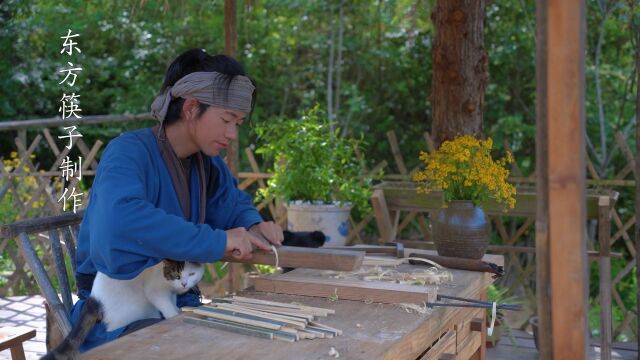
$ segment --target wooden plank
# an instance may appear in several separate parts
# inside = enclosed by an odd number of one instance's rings
[[[0,123],[0,131],[6,131],[32,128],[53,127],[58,127],[74,125],[98,124],[124,122],[129,122],[151,120],[155,120],[148,111],[148,113],[117,115],[96,115],[86,116],[84,115],[80,118],[71,117],[63,119],[59,116],[47,118],[24,120],[8,120]]]
[[[250,164],[252,171],[256,173],[260,173],[261,172],[258,164],[250,147],[246,147],[245,150],[245,154]],[[276,217],[276,209],[270,201],[267,206],[273,219],[277,218]],[[260,178],[258,178],[259,187],[262,189],[266,188],[267,186],[264,180]]]
[[[84,210],[80,210],[75,214],[71,212],[67,212],[63,214],[54,216],[44,217],[26,220],[4,225],[0,229],[0,237],[7,238],[12,238],[23,232],[29,234],[51,230],[51,228],[57,228],[81,223]]]
[[[11,348],[11,354],[12,360],[24,360],[26,359],[24,351],[23,345],[24,344],[20,343]]]
[[[600,198],[600,215],[598,223],[598,239],[600,248],[599,267],[599,299],[601,308],[600,313],[601,324],[600,329],[602,359],[607,360],[611,359],[612,326],[612,288],[611,269],[610,246],[610,227],[611,211],[609,198],[605,196]]]
[[[635,141],[636,145],[635,168],[635,173],[636,175],[640,174],[640,126],[638,121],[640,118],[640,44],[640,25],[636,22],[634,26],[634,32],[636,35],[636,59],[635,63],[636,69],[636,112]],[[640,221],[637,221],[634,231],[635,247],[636,279],[640,279]],[[635,216],[640,216],[640,181],[635,181]],[[640,358],[640,318],[636,322],[637,358]],[[636,315],[640,317],[640,291],[636,291]]]
[[[472,330],[472,323],[478,318],[483,319],[484,309],[477,309],[472,311],[472,312],[468,318],[463,319],[463,321],[455,325],[456,335],[456,346],[461,347],[473,331]]]
[[[384,182],[374,187],[374,192],[379,189],[383,191],[388,210],[419,211],[423,212],[441,209],[444,199],[441,191],[433,191],[428,194],[418,194],[416,191],[416,184],[412,182]],[[503,206],[490,199],[483,205],[483,209],[488,215],[511,216],[535,216],[536,212],[536,207],[537,195],[541,192],[531,187],[519,187],[515,196],[516,200],[515,208],[509,209],[505,212]],[[599,197],[605,195],[610,196],[614,203],[618,197],[618,192],[607,190],[590,190],[586,192],[587,200],[587,217],[590,219],[598,219],[598,203]]]
[[[436,300],[437,287],[429,287],[373,281],[368,282],[351,280],[304,276],[302,272],[296,270],[286,274],[273,275],[256,278],[254,286],[257,291],[320,297],[328,298],[335,297],[342,299],[393,304],[398,303],[415,303],[432,302]]]
[[[2,327],[0,330],[0,351],[2,351],[13,347],[17,345],[20,345],[24,342],[35,337],[36,335],[36,330],[34,329],[19,328],[9,327]]]
[[[482,345],[481,341],[482,339],[481,333],[477,332],[471,332],[469,336],[465,340],[462,344],[457,347],[456,352],[456,359],[465,360],[471,358]]]
[[[550,280],[549,263],[549,234],[548,193],[548,164],[547,91],[548,85],[547,76],[548,20],[547,16],[548,0],[537,0],[536,7],[536,135],[536,179],[535,183],[538,200],[535,204],[536,214],[536,232],[535,236],[536,248],[536,284],[549,284]],[[537,304],[539,320],[540,359],[551,359],[552,355],[551,310],[550,300],[551,295],[550,286],[540,286],[537,290]]]
[[[381,236],[380,242],[383,243],[388,241],[392,241],[395,237],[395,234],[393,230],[393,226],[386,201],[385,195],[382,189],[375,189],[372,194],[371,199],[372,204],[379,232]]]
[[[283,267],[320,269],[325,270],[352,271],[359,269],[364,258],[364,252],[340,250],[334,250],[318,248],[308,248],[284,246],[277,247],[278,259],[278,266]],[[276,255],[272,252],[267,252],[260,250],[255,250],[251,259],[237,259],[232,256],[225,255],[221,260],[228,262],[255,264],[276,265]]]
[[[455,330],[449,330],[424,354],[418,359],[423,360],[427,360],[440,359],[443,353],[455,353],[456,345],[456,334]]]
[[[431,153],[435,152],[436,151],[434,142],[429,132],[427,130],[423,135],[426,143],[428,152]]]
[[[489,245],[487,248],[487,252],[504,253],[512,252],[517,253],[525,253],[536,254],[536,248],[531,246],[517,246],[509,245],[511,246],[499,245]],[[429,249],[431,250],[435,249],[435,245],[431,242],[429,242],[422,240],[404,240],[400,239],[395,241],[403,244],[406,248],[410,247],[415,248]],[[610,255],[613,258],[618,258],[622,259],[624,257],[623,253],[619,252],[611,252]],[[599,252],[595,251],[588,251],[587,255],[594,258],[599,257]]]
[[[58,156],[60,153],[60,151],[48,128],[44,128],[42,131],[51,151],[53,152],[54,156]]]
[[[585,224],[586,220],[585,188],[584,91],[584,29],[585,3],[580,0],[547,1],[543,6],[546,16],[547,34],[554,34],[546,37],[546,91],[543,95],[546,99],[546,117],[539,119],[542,127],[546,128],[547,143],[543,153],[547,165],[537,169],[546,180],[548,194],[546,220],[548,228],[547,244],[543,245],[547,253],[541,255],[549,260],[545,265],[549,281],[537,283],[544,284],[549,289],[547,294],[538,294],[540,302],[548,302],[547,306],[538,310],[550,311],[550,332],[542,335],[547,338],[541,345],[549,348],[540,354],[553,359],[585,358],[587,346],[587,270]]]
[[[391,149],[392,153],[400,174],[407,174],[407,170],[402,157],[398,143],[395,131],[391,130],[386,133]]]
[[[484,360],[487,358],[486,351],[486,342],[488,334],[488,329],[486,323],[486,312],[482,312],[481,316],[478,318],[474,318],[472,322],[473,331],[477,331],[480,327],[481,339],[481,345],[479,349],[476,354],[476,358],[480,360]],[[486,287],[482,287],[480,291],[480,300],[487,301]],[[478,324],[478,319],[480,320]]]

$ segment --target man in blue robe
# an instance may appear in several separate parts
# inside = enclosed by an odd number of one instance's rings
[[[266,250],[271,249],[253,234],[258,234],[278,246],[283,240],[282,229],[272,222],[264,222],[247,194],[237,189],[237,182],[218,154],[237,138],[238,128],[250,113],[255,102],[255,87],[238,62],[224,55],[212,56],[197,48],[181,54],[169,67],[161,93],[152,104],[152,115],[161,122],[157,127],[124,133],[110,142],[101,158],[79,233],[76,276],[80,300],[75,304],[71,314],[73,324],[77,323],[84,302],[89,295],[97,270],[114,279],[126,280],[134,278],[147,268],[167,259],[205,263],[217,261],[225,254],[248,259],[254,247]],[[136,323],[108,332],[103,323],[98,323],[90,333],[80,349],[85,351],[139,328],[145,324]],[[196,306],[201,303],[196,289],[178,297],[177,306]]]

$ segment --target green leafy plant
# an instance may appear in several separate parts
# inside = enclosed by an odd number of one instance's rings
[[[512,334],[510,326],[505,321],[505,310],[497,309],[496,312],[496,317],[493,335],[487,337],[487,341],[491,342],[494,346],[501,337],[503,333],[507,335],[514,346],[515,344],[515,339]],[[516,297],[507,295],[509,289],[496,286],[493,284],[487,288],[486,292],[487,302],[495,302],[498,304],[503,304],[505,303],[514,305],[523,303]],[[486,320],[489,327],[493,310],[489,308],[486,311]]]
[[[364,164],[356,155],[357,151],[361,151],[364,143],[363,139],[344,136],[339,130],[332,132],[329,119],[317,104],[298,119],[287,119],[279,118],[266,121],[256,127],[256,132],[262,145],[257,152],[274,161],[272,170],[273,176],[268,182],[268,187],[259,192],[258,201],[264,198],[282,197],[286,201],[298,200],[308,202],[320,201],[324,203],[338,202],[342,204],[349,203],[361,210],[368,210],[369,205],[371,177],[364,175]]]

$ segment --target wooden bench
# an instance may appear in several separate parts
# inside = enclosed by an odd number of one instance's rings
[[[25,355],[23,345],[24,342],[35,337],[36,333],[36,329],[25,329],[10,327],[0,328],[0,352],[10,348],[11,355],[13,360],[25,360]]]
[[[402,211],[418,213],[422,212],[433,213],[441,208],[444,200],[442,193],[437,191],[426,194],[417,194],[416,189],[416,184],[411,182],[385,182],[375,187],[371,199],[377,224],[381,235],[380,242],[395,241],[401,241],[407,246],[416,246],[416,241],[405,242],[397,239],[400,215]],[[590,252],[589,255],[597,256],[599,260],[599,295],[601,307],[601,348],[603,353],[610,353],[612,340],[612,281],[611,276],[610,225],[611,213],[619,194],[614,191],[604,191],[586,190],[586,216],[588,220],[594,220],[598,222],[598,231],[597,238],[599,246],[598,251]],[[518,188],[515,208],[505,212],[502,206],[493,201],[489,201],[482,209],[490,216],[520,216],[529,218],[532,225],[536,215],[536,194],[534,188]],[[535,247],[512,247],[506,251],[514,251],[535,253]],[[502,250],[507,247],[501,246]]]

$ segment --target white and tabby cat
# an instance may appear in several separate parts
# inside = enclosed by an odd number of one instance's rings
[[[101,303],[104,315],[102,320],[109,332],[138,320],[150,318],[160,318],[160,314],[166,318],[170,318],[177,315],[180,311],[176,305],[176,296],[186,292],[200,281],[204,272],[204,267],[201,263],[164,260],[156,265],[146,269],[132,280],[118,280],[110,278],[102,273],[98,272],[93,284],[91,296]]]
[[[102,273],[98,272],[93,284],[91,295],[87,300],[81,312],[79,320],[65,340],[57,347],[42,358],[46,360],[73,360],[79,358],[79,348],[88,334],[97,322],[104,322],[108,332],[139,320],[159,317],[170,318],[176,315],[180,312],[176,305],[176,298],[178,294],[184,293],[197,284],[204,274],[204,267],[201,263],[164,260],[156,265],[146,269],[132,280],[118,280],[110,278]]]

